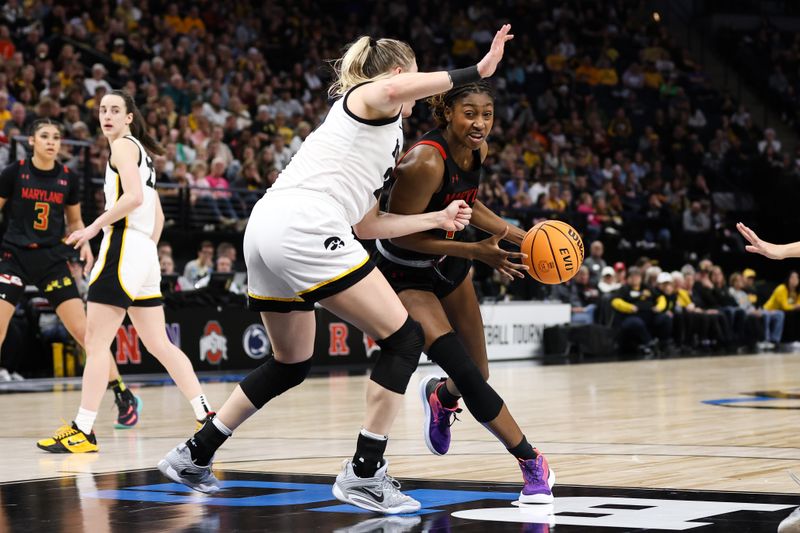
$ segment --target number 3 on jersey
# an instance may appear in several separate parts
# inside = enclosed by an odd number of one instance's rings
[[[49,221],[49,215],[50,207],[49,203],[45,202],[36,202],[34,206],[34,210],[36,211],[36,218],[33,223],[33,229],[41,231],[45,231],[48,229]]]

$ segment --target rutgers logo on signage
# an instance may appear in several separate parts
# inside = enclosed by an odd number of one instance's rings
[[[203,331],[203,335],[200,339],[199,344],[201,361],[208,361],[209,364],[215,365],[219,365],[223,359],[228,360],[227,349],[227,340],[223,333],[222,327],[218,321],[212,320],[205,325]]]
[[[350,349],[347,343],[349,332],[348,324],[341,322],[333,322],[329,324],[329,356],[348,356],[350,353]]]

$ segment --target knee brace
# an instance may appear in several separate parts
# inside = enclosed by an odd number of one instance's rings
[[[280,363],[271,356],[264,363],[249,373],[239,384],[243,392],[256,408],[260,409],[270,400],[288,390],[302,383],[307,376],[312,366],[312,359],[293,364]]]
[[[387,389],[400,394],[404,394],[411,376],[417,367],[424,344],[424,333],[420,324],[409,316],[406,322],[395,333],[384,339],[375,342],[381,347],[381,352],[377,359],[370,376],[371,380]]]
[[[461,393],[467,407],[478,422],[485,423],[492,421],[499,415],[504,403],[502,399],[483,377],[480,370],[468,354],[462,342],[454,332],[450,332],[435,340],[428,351],[428,356],[447,373]]]

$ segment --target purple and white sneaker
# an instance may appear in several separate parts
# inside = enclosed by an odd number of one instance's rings
[[[537,455],[535,459],[523,460],[519,460],[520,467],[523,475],[524,482],[524,486],[519,499],[520,503],[529,504],[548,504],[553,502],[554,498],[551,490],[555,482],[555,473],[550,468],[546,459],[535,447],[534,450]]]
[[[456,414],[461,412],[461,408],[447,408],[442,405],[437,395],[438,388],[444,386],[446,379],[435,375],[428,375],[420,381],[419,390],[425,413],[425,419],[423,431],[425,442],[432,454],[443,455],[447,453],[450,447],[451,437],[450,427],[458,419]]]

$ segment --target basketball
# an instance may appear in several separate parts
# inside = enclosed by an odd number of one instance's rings
[[[546,284],[557,284],[565,282],[572,278],[578,271],[584,259],[584,247],[582,239],[576,230],[568,224],[557,220],[547,220],[537,224],[527,232],[521,244],[520,251],[528,255],[522,262],[529,267],[528,273],[539,282]]]

